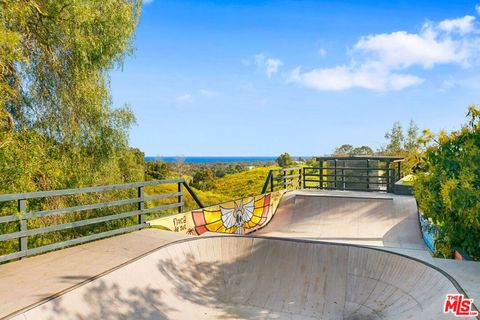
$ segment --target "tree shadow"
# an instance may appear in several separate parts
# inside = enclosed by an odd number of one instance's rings
[[[121,282],[114,282],[100,278],[96,280],[62,295],[30,311],[26,312],[26,319],[43,319],[47,320],[68,319],[88,320],[92,319],[105,320],[132,319],[144,319],[148,320],[159,319],[168,319],[167,313],[178,309],[167,306],[162,300],[162,294],[161,289],[150,286],[137,286],[128,288],[123,286]],[[134,275],[125,275],[125,279]]]

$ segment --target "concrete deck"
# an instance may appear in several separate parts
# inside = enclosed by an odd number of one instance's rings
[[[0,319],[18,310],[37,303],[48,297],[60,294],[64,291],[89,280],[161,246],[176,240],[190,237],[179,233],[165,232],[155,229],[142,230],[89,243],[28,258],[6,264],[0,265]]]

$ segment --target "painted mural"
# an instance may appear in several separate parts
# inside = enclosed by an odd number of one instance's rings
[[[206,232],[211,232],[245,234],[252,232],[266,225],[271,219],[278,205],[281,198],[285,191],[284,190],[240,199],[184,213],[177,214],[149,221],[150,225],[157,226],[172,231],[185,233],[189,234],[200,235]]]

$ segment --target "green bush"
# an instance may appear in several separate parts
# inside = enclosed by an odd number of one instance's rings
[[[464,125],[461,130],[448,134],[442,131],[437,137],[425,130],[422,140],[427,149],[421,160],[425,172],[417,174],[414,184],[414,193],[419,203],[420,211],[440,228],[436,243],[436,256],[451,257],[453,247],[459,247],[466,251],[473,259],[480,260],[480,110],[472,106],[467,114],[468,124]]]

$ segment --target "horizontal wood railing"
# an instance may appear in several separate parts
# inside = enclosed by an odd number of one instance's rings
[[[3,241],[18,239],[18,251],[0,255],[0,262],[11,260],[85,242],[139,229],[146,227],[145,214],[177,208],[178,212],[182,212],[184,207],[184,186],[199,208],[204,206],[183,178],[178,179],[160,180],[84,188],[22,193],[0,195],[0,205],[13,201],[17,202],[17,210],[9,215],[0,216],[0,224],[9,223],[18,223],[17,231],[0,234],[0,250]],[[29,201],[43,200],[47,198],[90,194],[104,192],[124,190],[133,192],[136,188],[136,197],[111,201],[46,210],[28,212]],[[31,248],[28,247],[28,237],[46,233],[70,229],[132,217],[138,217],[135,222],[126,225],[115,229],[87,235],[76,238]],[[86,219],[34,228],[27,228],[30,219],[34,219],[108,208],[121,206],[134,205],[136,209],[123,212],[114,213]],[[177,192],[145,196],[145,187],[166,184],[177,184]],[[174,198],[176,202],[156,206],[149,208],[145,208],[145,202],[149,201]]]

